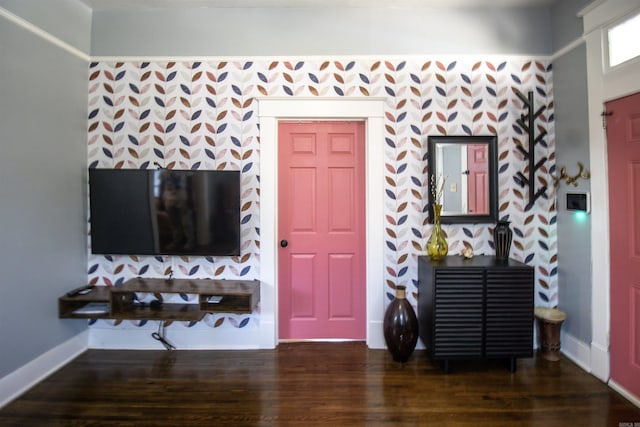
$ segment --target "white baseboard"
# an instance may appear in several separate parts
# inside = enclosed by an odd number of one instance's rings
[[[561,331],[561,352],[579,366],[603,382],[607,383],[609,379],[609,355],[608,350],[602,348],[593,342],[589,345],[581,341],[570,334]]]
[[[367,347],[373,349],[386,349],[386,344],[384,338],[383,321],[370,321],[367,339]]]
[[[561,331],[561,352],[585,371],[591,373],[591,350],[590,346],[568,333]]]
[[[261,318],[260,321],[259,344],[259,348],[264,349],[275,349],[277,345],[276,330],[275,324],[272,320],[268,319]]]
[[[261,321],[259,326],[248,326],[242,329],[234,328],[212,328],[205,325],[198,325],[190,328],[170,327],[165,329],[165,337],[176,349],[199,350],[244,349],[272,349],[276,347],[275,328],[274,323]],[[92,349],[158,350],[163,350],[164,346],[150,335],[158,330],[153,321],[143,327],[124,325],[116,328],[95,326],[90,328],[88,347]],[[367,341],[368,347],[374,349],[384,349],[385,345],[382,322],[370,322],[370,334]],[[421,348],[419,341],[417,349]]]
[[[0,379],[0,408],[1,408],[49,375],[76,357],[87,349],[88,345],[89,330],[79,334],[39,356],[13,372]]]
[[[603,348],[596,344],[592,342],[591,345],[591,373],[602,381],[607,382],[610,376],[609,353],[608,348]]]
[[[367,347],[371,349],[386,349],[386,344],[384,336],[383,321],[371,321],[369,324],[369,335],[367,341]],[[422,350],[426,349],[425,345],[420,338],[419,338],[416,344],[415,350]]]
[[[640,409],[640,397],[634,395],[618,384],[614,381],[613,380],[609,380],[608,385],[614,390],[620,394],[628,400],[637,407],[639,407]]]
[[[178,350],[260,349],[263,343],[259,327],[233,328],[214,328],[204,327],[180,328],[171,327],[165,329],[165,339]],[[151,334],[156,331],[156,327],[137,327],[135,328],[116,328],[112,329],[104,328],[90,328],[89,343],[89,348],[94,349],[156,350],[165,350],[163,344],[153,338]],[[268,343],[265,347],[269,348]]]

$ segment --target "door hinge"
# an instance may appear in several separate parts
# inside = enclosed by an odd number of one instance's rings
[[[602,122],[603,129],[607,129],[607,118],[611,116],[614,113],[606,111],[601,112]]]

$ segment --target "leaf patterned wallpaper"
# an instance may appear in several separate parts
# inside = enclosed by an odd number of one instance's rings
[[[515,234],[510,256],[535,267],[536,305],[557,306],[557,245],[555,195],[550,191],[526,212],[527,192],[514,178],[518,171],[527,175],[527,162],[516,144],[527,144],[527,136],[515,123],[525,109],[513,90],[534,91],[536,105],[548,107],[535,126],[548,134],[536,148],[536,156],[549,159],[536,175],[537,185],[551,185],[555,165],[552,73],[549,61],[522,57],[450,58],[413,57],[409,58],[299,59],[220,60],[177,62],[96,62],[89,65],[88,158],[89,168],[154,168],[158,166],[180,169],[230,169],[242,171],[242,255],[238,257],[197,257],[89,256],[88,274],[91,283],[113,287],[134,276],[154,277],[165,276],[172,267],[176,277],[260,279],[260,146],[256,97],[373,97],[385,99],[385,167],[378,172],[384,175],[385,219],[385,287],[388,300],[393,298],[395,285],[406,285],[412,303],[417,301],[417,256],[424,254],[431,227],[427,217],[427,139],[429,135],[498,135],[499,178],[499,217],[510,220]],[[444,225],[451,254],[459,254],[464,247],[471,247],[476,254],[493,254],[492,224]],[[203,322],[212,327],[243,327],[259,319],[259,312],[252,315],[208,315]],[[102,320],[108,326],[117,326],[118,322]],[[139,327],[146,322],[130,322]]]

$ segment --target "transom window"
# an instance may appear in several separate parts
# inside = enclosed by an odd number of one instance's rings
[[[640,43],[637,41],[640,40],[640,14],[637,15],[614,26],[608,30],[609,67],[613,67],[640,56]]]

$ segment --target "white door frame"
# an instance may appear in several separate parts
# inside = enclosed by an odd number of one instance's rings
[[[609,357],[610,305],[610,268],[609,247],[608,243],[610,238],[609,223],[609,204],[606,133],[603,128],[601,116],[605,102],[640,91],[640,61],[636,59],[625,64],[611,69],[606,65],[605,48],[607,41],[607,29],[613,23],[640,10],[640,0],[601,0],[588,7],[579,14],[583,17],[584,37],[587,50],[589,137],[590,154],[592,207],[591,252],[592,270],[591,274],[592,298],[592,338],[590,356],[591,373],[605,382],[609,380],[610,372]]]
[[[383,215],[384,173],[384,98],[260,98],[258,104],[260,131],[260,261],[261,301],[260,324],[262,348],[273,348],[277,345],[278,281],[278,234],[277,225],[278,211],[277,176],[278,166],[277,162],[278,120],[305,120],[316,119],[347,120],[365,120],[366,158],[366,342],[369,348],[385,348],[382,325],[384,312],[384,219]]]

